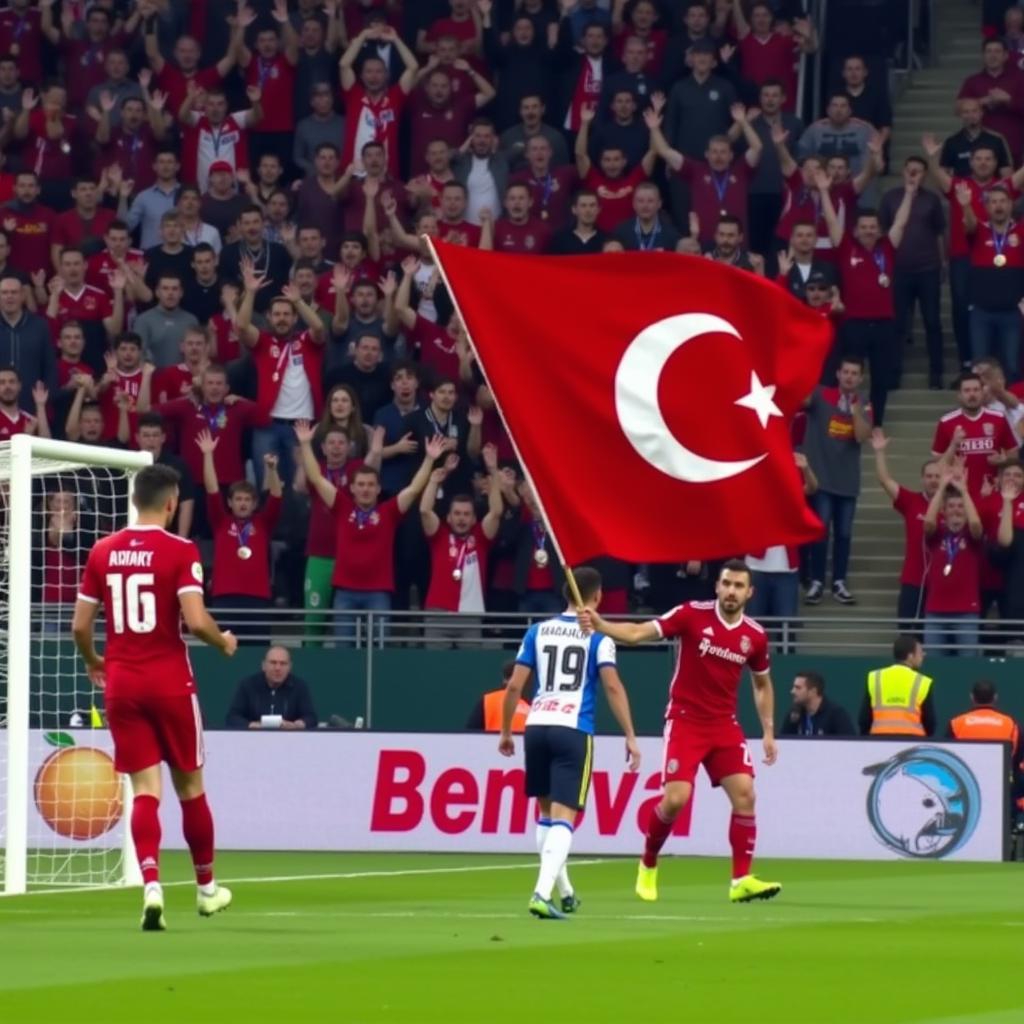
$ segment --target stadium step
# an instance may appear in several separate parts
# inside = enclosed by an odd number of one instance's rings
[[[903,555],[903,522],[876,480],[873,450],[865,444],[862,454],[862,489],[856,513],[848,584],[858,600],[852,609],[841,606],[827,595],[819,606],[801,606],[800,615],[803,620],[827,620],[814,630],[814,644],[818,650],[849,652],[870,645],[881,650],[889,646],[896,629],[894,619]],[[959,129],[953,106],[962,79],[980,68],[980,16],[977,6],[958,0],[939,0],[934,5],[935,62],[903,79],[904,89],[894,103],[895,132],[891,148],[891,168],[895,174],[908,156],[921,154],[920,135],[932,132],[941,138]],[[928,366],[922,328],[918,317],[912,335],[914,343],[905,349],[902,388],[890,394],[884,427],[891,441],[886,455],[891,475],[906,487],[916,489],[920,479],[920,466],[928,458],[936,421],[957,404],[953,392],[928,390]],[[949,384],[958,366],[952,331],[948,288],[943,289],[941,308],[944,345],[944,383]],[[855,619],[878,619],[878,623],[857,628]],[[899,183],[892,177],[885,188]]]

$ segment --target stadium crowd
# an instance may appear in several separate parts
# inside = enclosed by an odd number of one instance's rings
[[[176,529],[208,544],[213,604],[257,613],[271,606],[305,607],[310,634],[327,629],[322,611],[333,604],[338,640],[352,640],[354,611],[418,607],[435,614],[430,642],[451,643],[450,613],[558,610],[563,579],[543,522],[422,235],[495,252],[562,255],[669,250],[699,255],[768,277],[836,323],[836,348],[794,437],[809,499],[831,532],[831,597],[854,603],[846,575],[863,443],[874,447],[880,480],[907,524],[900,618],[928,617],[935,636],[971,639],[967,623],[990,605],[1024,619],[1024,474],[1016,460],[1022,417],[1019,347],[1024,251],[1012,211],[1024,181],[1024,52],[1020,7],[979,47],[981,68],[960,89],[961,131],[945,140],[927,136],[903,168],[886,166],[893,128],[885,50],[849,52],[832,43],[822,117],[805,123],[798,108],[800,60],[817,50],[819,33],[795,0],[278,0],[271,2],[11,0],[0,20],[0,440],[24,430],[94,444],[143,448],[181,471],[183,499]],[[886,466],[885,405],[899,378],[915,307],[924,321],[933,389],[956,371],[959,408],[941,421],[922,481],[893,481]],[[639,567],[601,558],[606,612],[625,612],[636,600],[659,609],[712,592],[715,567],[697,562]],[[829,538],[807,552],[744,552],[757,574],[753,615],[795,616],[801,597],[814,604],[826,594]],[[43,602],[71,602],[84,550],[81,497],[47,494],[40,574]],[[938,296],[948,275],[959,365],[944,367]]]

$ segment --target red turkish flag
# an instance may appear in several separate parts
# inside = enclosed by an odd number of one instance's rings
[[[763,278],[701,258],[664,253],[610,254],[598,257],[543,257],[496,254],[435,242],[440,268],[475,348],[483,372],[564,558],[569,565],[603,554],[634,562],[712,559],[759,551],[776,544],[798,545],[818,538],[821,526],[806,504],[790,441],[790,421],[815,386],[832,340],[827,321]]]

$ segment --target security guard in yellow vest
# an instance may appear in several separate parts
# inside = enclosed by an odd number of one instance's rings
[[[466,729],[472,731],[500,732],[502,709],[506,691],[504,687],[485,693],[475,704],[466,723]],[[513,733],[522,733],[530,710],[530,702],[520,699],[513,721],[512,729]],[[516,664],[512,660],[503,665],[502,674],[503,683],[507,683]]]
[[[922,644],[915,637],[903,635],[896,638],[893,647],[893,665],[869,672],[859,718],[860,731],[865,736],[923,738],[934,734],[936,725],[931,679],[920,671],[925,655]]]

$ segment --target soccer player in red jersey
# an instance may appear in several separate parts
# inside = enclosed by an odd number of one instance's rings
[[[161,763],[166,761],[181,806],[184,836],[192,856],[198,888],[197,907],[201,916],[210,916],[231,904],[231,892],[213,881],[214,827],[203,784],[204,747],[201,717],[193,674],[181,630],[182,617],[191,634],[231,657],[238,642],[230,632],[222,632],[204,607],[202,565],[196,544],[167,532],[178,506],[178,474],[168,467],[152,464],[135,475],[133,501],[138,513],[138,523],[99,540],[90,552],[79,589],[72,626],[74,640],[94,685],[103,690],[109,727],[114,741],[116,769],[130,775],[134,796],[130,828],[144,879],[142,930],[164,930],[164,900],[159,878]],[[102,656],[94,646],[93,628],[102,603],[106,621],[106,645]]]
[[[714,786],[721,786],[733,804],[728,836],[732,851],[732,881],[729,896],[733,903],[772,898],[781,891],[781,884],[762,881],[750,873],[756,838],[753,758],[736,718],[737,692],[744,667],[751,669],[754,697],[763,730],[764,764],[773,765],[778,755],[774,734],[774,695],[769,669],[769,651],[765,630],[743,612],[753,592],[751,571],[743,561],[725,561],[716,584],[716,601],[681,604],[658,619],[644,623],[607,622],[593,609],[579,612],[581,626],[627,645],[672,638],[680,639],[666,716],[662,800],[650,816],[643,858],[639,866],[636,891],[643,900],[657,900],[657,858],[677,818],[690,799],[698,767],[702,763]]]

